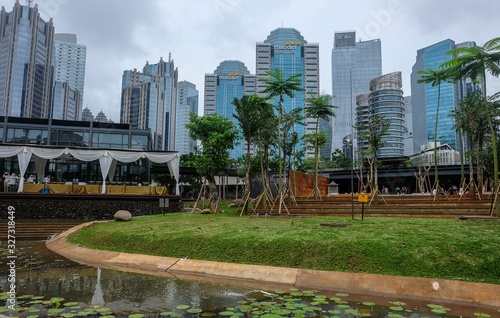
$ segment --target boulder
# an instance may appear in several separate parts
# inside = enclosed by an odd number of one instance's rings
[[[132,219],[132,215],[129,211],[123,210],[118,210],[114,215],[114,220],[119,221],[129,221]]]

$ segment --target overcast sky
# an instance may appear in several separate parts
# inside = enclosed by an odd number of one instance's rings
[[[480,45],[493,38],[500,36],[500,0],[355,0],[349,1],[327,0],[139,0],[35,0],[43,19],[53,18],[56,33],[76,33],[79,43],[87,46],[87,58],[84,103],[95,115],[101,110],[115,122],[119,121],[121,89],[121,78],[123,71],[136,68],[141,70],[146,62],[157,63],[162,56],[165,61],[170,53],[179,72],[179,80],[186,80],[195,84],[200,93],[199,109],[203,108],[204,74],[213,72],[222,61],[230,59],[243,61],[251,73],[255,73],[255,43],[264,41],[272,30],[283,26],[296,28],[309,43],[319,43],[321,92],[331,94],[331,53],[335,31],[356,30],[358,40],[381,39],[383,73],[402,71],[405,96],[410,94],[410,73],[415,60],[417,50],[448,38],[456,42],[473,41]],[[500,80],[494,79],[488,83],[488,93],[500,91]],[[8,12],[12,10],[15,0],[0,0]],[[26,0],[18,0],[24,5]]]

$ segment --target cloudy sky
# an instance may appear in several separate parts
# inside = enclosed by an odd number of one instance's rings
[[[152,0],[35,0],[43,19],[53,18],[56,33],[76,33],[79,43],[87,46],[87,58],[84,103],[95,114],[101,110],[116,123],[119,119],[122,71],[136,68],[141,70],[146,61],[157,63],[160,58],[167,59],[170,53],[179,72],[179,79],[189,81],[195,84],[200,93],[199,108],[203,108],[204,74],[213,72],[221,61],[231,59],[244,62],[251,73],[255,73],[255,44],[265,40],[271,31],[282,26],[296,28],[309,43],[319,43],[321,92],[331,94],[331,55],[334,31],[356,30],[358,41],[379,38],[382,44],[383,73],[402,71],[405,96],[410,94],[410,74],[417,50],[448,38],[457,42],[474,41],[480,46],[492,38],[500,36],[500,2],[496,0],[467,1],[463,0],[355,0],[349,1],[329,0]],[[492,79],[488,86],[489,93],[500,91],[500,80]],[[9,12],[16,0],[0,0],[0,4]],[[22,5],[26,0],[19,0]]]

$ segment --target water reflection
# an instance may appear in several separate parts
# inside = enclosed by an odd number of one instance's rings
[[[44,242],[17,242],[18,265],[16,269],[17,275],[17,295],[25,294],[52,297],[62,297],[70,301],[81,302],[87,304],[105,305],[113,310],[129,312],[154,312],[171,310],[180,304],[184,304],[198,308],[213,308],[232,305],[242,298],[250,289],[244,287],[179,280],[173,277],[161,277],[122,272],[108,269],[95,268],[75,263],[60,256],[46,249]],[[6,292],[9,285],[6,259],[7,251],[5,246],[1,245],[2,262],[0,266],[0,288]]]
[[[278,297],[259,291],[254,291],[255,286],[243,285],[235,285],[211,281],[202,277],[196,280],[178,279],[168,274],[159,277],[85,266],[71,261],[47,249],[44,242],[17,242],[16,249],[16,270],[17,296],[25,295],[44,296],[43,298],[62,297],[67,301],[81,303],[87,305],[101,305],[111,309],[116,315],[125,316],[129,313],[151,313],[151,317],[158,317],[157,313],[175,310],[180,304],[206,311],[215,311],[240,304],[253,310],[258,306],[248,299],[266,296],[273,296],[273,302],[279,307],[277,311],[289,310],[290,301],[274,302]],[[489,313],[492,318],[499,314],[498,308],[485,308],[473,305],[464,306],[443,304],[450,308],[444,315],[430,313],[429,301],[405,299],[391,299],[369,295],[343,295],[341,300],[338,293],[329,292],[322,294],[329,299],[304,294],[298,295],[291,294],[295,308],[311,308],[312,303],[314,308],[320,304],[326,304],[319,310],[325,313],[334,313],[342,317],[359,317],[363,312],[368,317],[409,317],[415,318],[426,317],[474,317],[477,312]],[[1,261],[0,266],[0,292],[7,292],[9,284],[8,279],[7,248],[4,241],[0,246]],[[319,317],[313,308],[314,312],[304,317]],[[301,301],[309,301],[308,305],[302,304]],[[276,293],[278,289],[268,289]],[[375,302],[384,306],[374,306]],[[242,300],[249,300],[243,305]]]

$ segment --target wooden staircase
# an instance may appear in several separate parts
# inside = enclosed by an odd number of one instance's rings
[[[371,201],[371,197],[368,198],[369,202],[364,204],[364,216],[404,216],[427,217],[456,217],[464,215],[467,216],[489,216],[492,202],[492,197],[484,196],[482,200],[474,200],[469,197],[448,196],[440,195],[436,201],[433,196],[412,194],[408,195],[389,195],[379,196],[379,200],[378,205]],[[282,205],[280,214],[277,202],[273,208],[264,209],[260,205],[255,211],[256,216],[267,215],[320,216],[351,216],[353,205],[355,216],[361,215],[362,209],[362,203],[358,203],[358,195],[344,194],[346,195],[337,195],[320,198],[295,198],[296,204],[292,201],[288,200],[286,206]]]

